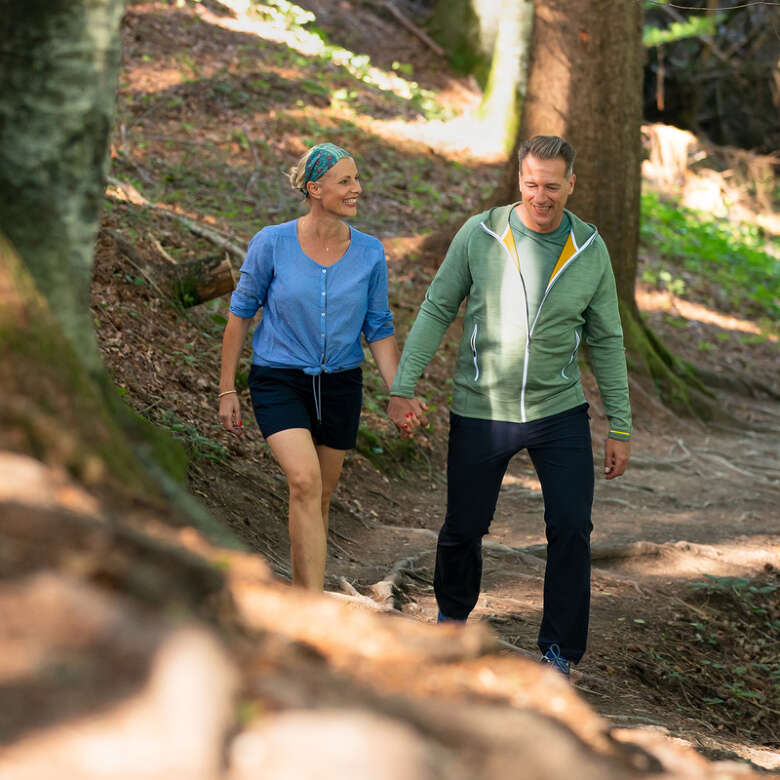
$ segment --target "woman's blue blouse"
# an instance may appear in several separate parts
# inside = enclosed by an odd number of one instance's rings
[[[350,244],[345,254],[331,266],[322,266],[303,253],[297,235],[297,219],[282,224],[265,227],[251,239],[238,283],[231,297],[230,311],[241,318],[251,318],[263,307],[263,315],[252,336],[253,362],[263,366],[300,369],[311,375],[352,369],[360,365],[364,356],[360,338],[362,333],[369,344],[394,334],[393,318],[388,305],[387,266],[383,247],[379,240],[350,227]]]

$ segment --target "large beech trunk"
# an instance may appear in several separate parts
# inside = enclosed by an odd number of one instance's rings
[[[639,3],[616,3],[610,0],[537,0],[531,48],[531,66],[521,132],[522,139],[539,134],[564,136],[577,150],[575,192],[569,202],[572,210],[584,219],[595,223],[609,247],[621,299],[634,311],[634,285],[636,277],[641,185],[642,53],[641,29],[642,11]],[[511,165],[512,200],[517,194],[517,162],[514,154]]]
[[[24,2],[0,2],[0,244],[0,391],[4,400],[0,412],[0,447],[30,454],[91,484],[108,484],[150,495],[156,490],[166,492],[193,516],[206,514],[172,480],[184,478],[187,457],[180,444],[129,410],[122,402],[104,368],[93,329],[90,300],[93,255],[105,190],[109,138],[113,122],[119,66],[119,25],[124,6],[123,0],[28,0]]]
[[[531,64],[522,125],[514,150],[525,139],[537,134],[564,136],[577,149],[575,191],[568,204],[577,215],[597,226],[610,252],[620,300],[627,352],[631,358],[631,367],[652,377],[664,399],[676,410],[707,417],[712,414],[712,404],[692,369],[666,350],[640,318],[635,297],[639,235],[641,180],[642,62],[642,4],[607,0],[536,0],[531,50]],[[519,198],[517,154],[512,155],[498,199],[505,202]]]
[[[89,308],[93,250],[104,193],[109,137],[113,121],[119,65],[119,24],[124,4],[121,0],[70,0],[66,2],[30,0],[3,3],[0,15],[0,175],[0,229],[12,243],[42,294],[47,298],[61,330],[91,373],[102,371]]]

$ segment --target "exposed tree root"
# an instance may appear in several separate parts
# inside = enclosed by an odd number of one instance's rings
[[[384,608],[391,607],[395,609],[401,609],[397,596],[399,588],[408,571],[413,569],[417,561],[428,553],[425,552],[399,560],[392,567],[389,573],[380,581],[371,585],[369,589],[378,603]]]
[[[770,484],[775,486],[775,482],[767,477],[737,466],[735,465],[718,453],[702,448],[695,448],[695,452],[699,453],[700,455],[713,461],[717,462],[743,476],[746,476],[756,481]]]
[[[756,379],[737,373],[732,369],[727,373],[718,373],[702,367],[690,364],[690,368],[701,381],[709,387],[719,388],[735,392],[749,397],[758,399],[766,397],[776,401],[780,400],[780,393],[775,389]],[[776,415],[776,413],[768,412],[770,414]],[[769,411],[765,409],[761,411]]]
[[[135,268],[149,283],[162,299],[171,301],[175,305],[186,308],[203,303],[231,292],[235,286],[235,276],[229,256],[211,256],[184,263],[169,262],[165,263],[149,262],[142,258],[131,243],[126,240],[117,231],[104,227],[101,231],[113,241],[121,256]],[[159,243],[152,237],[162,257],[169,258]]]
[[[431,529],[399,526],[394,526],[383,524],[378,524],[376,527],[380,529],[402,533],[413,533],[422,534],[434,539],[438,539],[438,534]]]
[[[369,597],[359,593],[344,577],[339,577],[339,583],[346,592],[342,593],[334,591],[325,591],[325,594],[342,601],[358,606],[365,607],[376,612],[391,613],[408,617],[391,605],[382,604]]]

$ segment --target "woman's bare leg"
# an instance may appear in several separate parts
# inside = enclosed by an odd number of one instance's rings
[[[280,431],[268,437],[267,441],[286,476],[289,489],[289,527],[293,584],[312,590],[322,590],[324,585],[327,533],[323,526],[322,506],[323,498],[323,481],[320,462],[310,431],[303,427]]]
[[[329,511],[332,494],[339,480],[341,473],[346,451],[334,449],[323,445],[317,445],[316,450],[320,465],[320,470],[322,481],[321,514],[326,538],[329,530]]]

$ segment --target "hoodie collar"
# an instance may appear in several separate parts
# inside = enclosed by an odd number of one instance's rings
[[[487,212],[483,223],[494,233],[502,238],[509,227],[509,220],[511,212],[521,201],[510,204],[492,208]],[[584,245],[597,231],[596,226],[582,220],[566,208],[565,212],[571,220],[571,230],[574,234],[575,245],[579,247]]]

